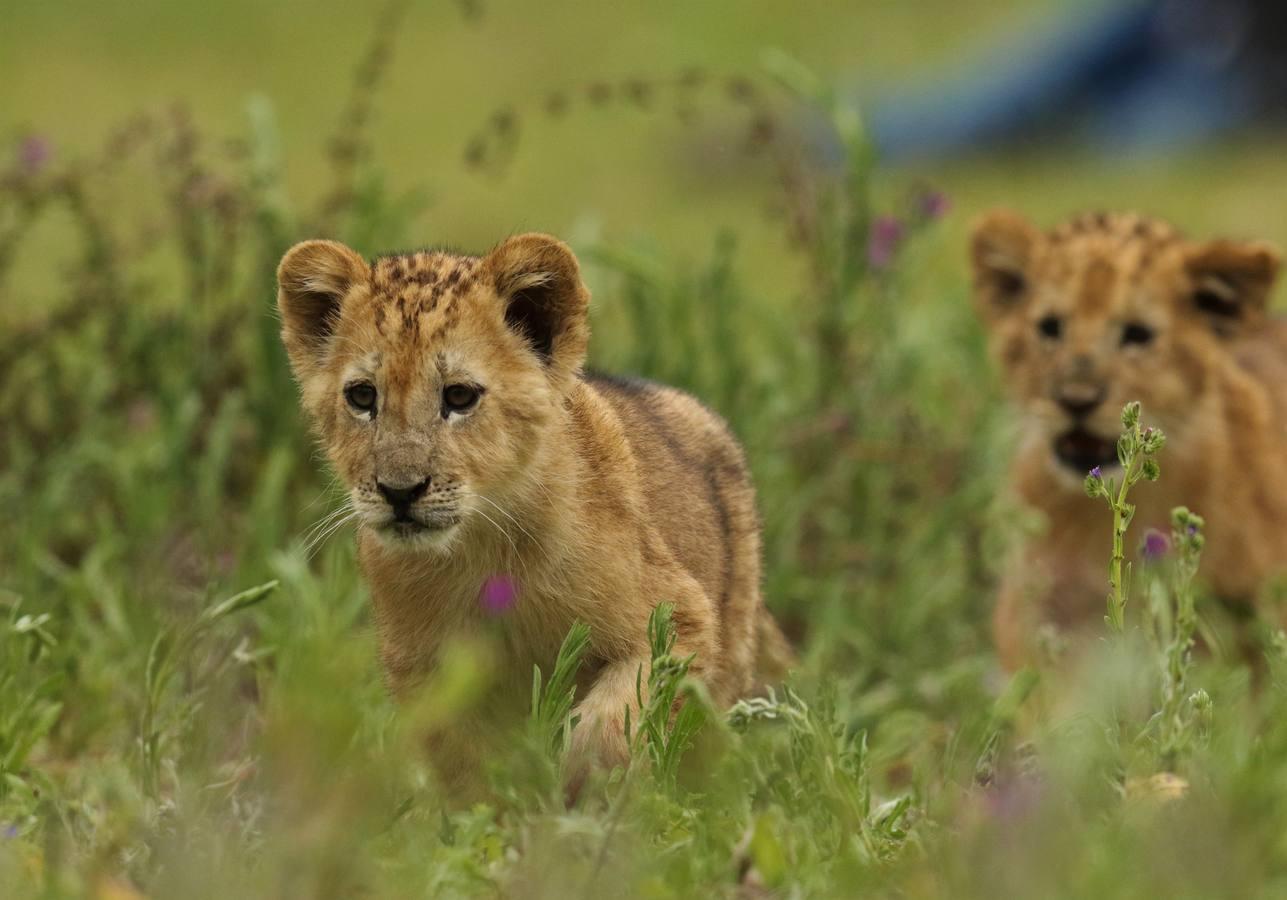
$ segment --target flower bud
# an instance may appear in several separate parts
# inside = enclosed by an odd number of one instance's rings
[[[1158,428],[1149,427],[1144,430],[1141,437],[1141,448],[1144,453],[1149,454],[1154,454],[1160,451],[1164,447],[1166,439],[1164,433]]]
[[[1092,498],[1103,496],[1106,494],[1104,487],[1101,468],[1097,466],[1088,472],[1084,482],[1084,488],[1087,495]]]
[[[1129,430],[1133,430],[1139,421],[1141,412],[1141,405],[1139,401],[1134,401],[1127,404],[1124,408],[1122,414],[1122,423],[1125,429]]]
[[[1204,733],[1208,732],[1211,726],[1213,717],[1213,703],[1210,697],[1204,689],[1197,689],[1188,699],[1194,714],[1194,722],[1200,732]]]

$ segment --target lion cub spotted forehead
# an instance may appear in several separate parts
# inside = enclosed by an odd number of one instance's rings
[[[431,341],[441,337],[459,315],[456,305],[458,298],[473,289],[481,262],[480,258],[441,251],[423,251],[378,258],[372,267],[371,282],[373,293],[381,298],[373,307],[373,324],[381,335],[389,334],[390,324],[414,338],[419,337],[419,325],[425,317],[441,310],[441,315],[435,330],[427,336]]]
[[[791,653],[760,597],[760,539],[753,490],[742,451],[722,420],[692,397],[660,384],[585,375],[589,296],[570,248],[547,235],[520,235],[479,257],[428,251],[365,260],[342,244],[312,240],[289,250],[278,269],[284,340],[307,412],[348,492],[358,526],[359,559],[371,592],[388,683],[401,693],[431,673],[444,642],[479,629],[504,635],[491,710],[529,699],[533,664],[550,672],[562,640],[575,620],[590,625],[591,648],[582,670],[573,760],[623,762],[626,711],[637,703],[637,675],[649,662],[647,619],[658,602],[673,603],[678,653],[697,654],[693,669],[717,703],[729,704],[783,669]],[[448,769],[478,755],[474,748],[442,761]]]
[[[1022,217],[1008,211],[994,211],[977,221],[970,250],[975,274],[976,307],[987,324],[1006,333],[1028,316],[1051,312],[1079,321],[1097,321],[1134,314],[1166,323],[1232,333],[1239,323],[1260,317],[1278,266],[1278,253],[1264,242],[1193,241],[1166,221],[1131,213],[1088,213],[1043,232]],[[1006,346],[1006,356],[1019,357],[1026,350],[1013,340]]]
[[[1024,661],[1039,627],[1092,628],[1101,619],[1109,543],[1101,508],[1080,489],[1087,470],[1097,466],[1110,478],[1118,472],[1115,447],[1123,405],[1139,400],[1147,423],[1160,425],[1168,436],[1160,483],[1141,485],[1131,497],[1140,501],[1127,544],[1136,548],[1145,529],[1169,530],[1169,509],[1184,504],[1208,519],[1208,539],[1200,573],[1217,594],[1234,604],[1251,604],[1268,580],[1287,570],[1287,326],[1267,308],[1279,265],[1278,251],[1262,241],[1193,240],[1167,223],[1130,213],[1091,213],[1044,231],[1013,212],[995,211],[977,221],[971,243],[975,307],[988,331],[990,347],[1021,417],[1019,447],[1010,471],[1021,498],[1046,520],[1046,531],[1022,549],[1003,582],[994,625],[999,650],[1012,666]]]

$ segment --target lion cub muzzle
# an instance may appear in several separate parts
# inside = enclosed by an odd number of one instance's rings
[[[430,484],[430,478],[424,478],[417,483],[407,486],[398,486],[377,480],[377,490],[386,500],[393,511],[396,522],[411,521],[410,512],[412,504],[424,496]]]

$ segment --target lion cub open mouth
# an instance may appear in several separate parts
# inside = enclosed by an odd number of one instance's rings
[[[1118,463],[1115,440],[1101,437],[1079,426],[1060,435],[1055,439],[1053,447],[1056,456],[1062,464],[1082,475],[1096,467],[1107,467]]]

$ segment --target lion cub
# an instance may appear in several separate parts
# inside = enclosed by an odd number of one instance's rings
[[[678,390],[646,382],[585,375],[588,293],[571,249],[550,235],[528,234],[508,239],[482,258],[431,251],[378,258],[371,264],[343,244],[315,239],[290,248],[277,270],[283,339],[309,415],[357,513],[359,560],[370,587],[387,681],[395,694],[412,686],[433,667],[437,651],[450,636],[485,627],[502,632],[504,649],[498,682],[517,704],[530,695],[533,663],[549,673],[564,635],[576,619],[591,627],[591,648],[583,664],[573,758],[610,764],[626,760],[623,715],[636,702],[636,674],[650,662],[645,623],[656,603],[673,603],[677,653],[697,655],[693,669],[717,704],[730,704],[789,659],[785,641],[760,599],[760,539],[753,489],[741,449],[719,417]]]
[[[1031,657],[1034,631],[1045,624],[1068,630],[1101,624],[1105,606],[1110,537],[1106,510],[1083,494],[1083,477],[1096,465],[1112,476],[1122,407],[1131,400],[1141,400],[1146,423],[1160,425],[1169,439],[1160,457],[1163,478],[1156,484],[1142,483],[1131,498],[1139,505],[1126,545],[1135,548],[1148,528],[1169,532],[1169,509],[1184,504],[1207,519],[1207,540],[1200,571],[1210,588],[1224,601],[1247,606],[1270,577],[1287,569],[1287,326],[1266,312],[1280,257],[1264,242],[1190,241],[1167,224],[1133,215],[1088,214],[1045,233],[1014,213],[996,211],[977,222],[971,246],[977,310],[989,332],[990,349],[1023,413],[1024,435],[1010,472],[1022,499],[1046,518],[1047,531],[1028,546],[1005,574],[994,619],[994,635],[1002,661],[1013,668]]]

